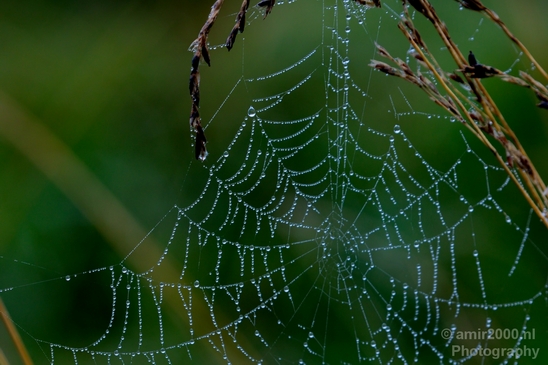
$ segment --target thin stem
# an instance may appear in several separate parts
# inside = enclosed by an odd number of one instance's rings
[[[9,315],[8,311],[3,302],[0,297],[0,316],[12,340],[15,345],[24,365],[32,365],[33,363],[23,342]],[[2,353],[5,361],[7,360]]]

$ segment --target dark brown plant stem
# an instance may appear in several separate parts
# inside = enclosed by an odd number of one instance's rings
[[[193,42],[190,47],[194,54],[191,64],[191,71],[189,81],[189,89],[192,102],[190,117],[190,125],[194,130],[196,134],[195,145],[195,158],[202,161],[206,160],[207,154],[206,145],[207,141],[202,127],[199,109],[200,99],[200,89],[199,91],[200,79],[199,66],[202,58],[210,66],[210,58],[207,43],[208,35],[216,20],[223,4],[225,0],[217,0],[211,8],[208,18],[200,31],[198,36]],[[249,7],[249,0],[243,0],[240,10],[237,15],[235,24],[225,43],[226,47],[230,51],[234,45],[238,32],[241,33],[245,30],[246,14]],[[275,4],[275,0],[262,0],[256,5],[265,9],[265,18],[271,13],[272,9]],[[381,0],[375,0],[376,3]]]
[[[257,5],[258,7],[265,8],[265,14],[263,19],[267,17],[271,12],[273,7],[275,4],[276,0],[261,0]]]
[[[246,15],[249,5],[249,0],[243,0],[241,7],[236,19],[236,23],[233,28],[226,42],[226,46],[229,51],[231,50],[234,44],[236,37],[238,33],[243,33],[245,27]]]
[[[362,5],[368,6],[371,7],[376,7],[381,8],[381,1],[379,0],[353,0],[356,2]]]
[[[202,58],[210,67],[210,62],[209,51],[207,47],[207,41],[208,35],[217,18],[220,10],[225,0],[217,0],[212,7],[207,20],[201,29],[197,38],[191,45],[191,49],[194,53],[191,64],[191,70],[189,82],[189,87],[192,104],[190,116],[190,126],[194,129],[196,134],[195,145],[195,158],[202,161],[207,157],[207,153],[206,144],[207,140],[202,127],[199,111],[200,96],[199,87],[200,82],[199,65]]]

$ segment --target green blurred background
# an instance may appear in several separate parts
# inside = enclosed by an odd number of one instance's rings
[[[188,82],[191,54],[188,49],[207,16],[211,4],[207,1],[17,1],[5,0],[0,3],[0,119],[13,121],[22,118],[44,126],[70,149],[93,174],[121,203],[145,232],[153,228],[174,204],[187,205],[203,188],[203,179],[193,177],[201,167],[193,158],[192,140],[188,125],[190,105]],[[124,256],[70,199],[5,134],[0,137],[0,288],[16,287],[21,296],[2,296],[37,364],[46,362],[46,358],[24,333],[52,342],[90,343],[105,331],[102,319],[111,309],[111,290],[91,274],[78,285],[49,286],[48,280],[120,263]],[[296,61],[294,54],[309,36],[316,45],[322,34],[302,0],[293,13],[283,15],[292,5],[277,6],[264,23],[258,11],[253,10],[252,23],[230,53],[222,49],[212,51],[212,69],[202,66],[202,114],[207,124],[243,73],[256,76],[277,71]],[[487,80],[487,84],[542,176],[548,179],[548,111],[533,108],[536,99],[530,92]],[[445,0],[434,3],[450,29],[463,29],[463,47],[475,47],[474,52],[481,62],[506,69],[518,58],[516,50],[486,21],[480,23],[480,17],[459,11],[456,2]],[[494,9],[543,65],[548,66],[548,3],[543,0],[520,1],[500,0],[484,2]],[[462,151],[462,140],[454,124],[402,117],[398,122],[429,163],[443,165],[444,151]],[[210,163],[219,157],[239,125],[253,95],[240,89],[231,94],[231,102],[222,108],[206,132],[209,139]],[[405,111],[407,105],[398,88],[411,100],[414,110],[443,115],[426,97],[398,80],[380,82],[374,91],[378,95],[391,95],[398,110]],[[211,44],[220,44],[228,33],[240,2],[226,1],[218,23],[212,29]],[[380,43],[396,55],[405,57],[406,46],[402,36],[387,22],[382,24]],[[391,106],[388,97],[380,100],[372,127],[387,133],[392,131],[395,119],[384,120]],[[355,78],[373,56],[371,33],[364,53],[355,45]],[[510,204],[504,209],[523,225],[528,215],[527,206]],[[548,237],[534,219],[533,240],[545,255]],[[14,365],[19,361],[4,333],[0,345]],[[534,289],[547,278],[542,270],[531,284]],[[276,89],[252,90],[259,95],[271,95]],[[546,259],[541,255],[533,267],[546,265]],[[287,103],[296,110],[303,107],[304,102]],[[77,340],[68,327],[81,329]],[[266,44],[271,53],[253,50]],[[474,188],[464,186],[464,193],[474,195]],[[296,111],[288,110],[284,118],[289,120]],[[487,223],[476,231],[491,230]],[[540,341],[546,343],[547,334],[543,332]],[[514,66],[516,70],[528,62],[521,62]],[[295,37],[294,28],[299,27],[299,37]],[[520,201],[517,194],[508,201]],[[435,43],[434,36],[422,34]],[[25,295],[33,300],[20,302]],[[475,41],[466,43],[466,39],[473,36]],[[158,250],[166,243],[160,239]],[[541,309],[536,318],[544,318]]]

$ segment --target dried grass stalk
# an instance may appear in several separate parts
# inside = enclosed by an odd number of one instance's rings
[[[200,79],[199,66],[201,58],[210,66],[210,60],[209,51],[207,47],[207,41],[208,35],[216,20],[220,10],[223,4],[224,0],[217,0],[212,7],[209,15],[196,40],[189,46],[194,53],[191,64],[191,70],[189,82],[189,87],[192,103],[190,118],[190,126],[196,131],[195,148],[195,158],[203,161],[207,156],[206,142],[207,142],[202,126],[199,112],[200,94],[199,89]]]
[[[236,19],[236,23],[231,32],[226,42],[226,46],[229,51],[231,50],[234,44],[236,37],[237,33],[243,33],[245,27],[246,13],[249,7],[249,0],[244,0],[239,11]]]
[[[358,3],[369,7],[376,7],[380,8],[381,7],[381,3],[380,0],[354,0]]]
[[[201,58],[211,67],[209,51],[207,45],[208,35],[216,20],[223,4],[225,0],[216,0],[211,9],[208,18],[201,29],[198,36],[191,44],[190,49],[194,53],[191,64],[191,69],[189,81],[189,89],[192,102],[190,117],[190,125],[194,130],[196,134],[195,143],[195,158],[202,161],[206,159],[208,153],[206,147],[207,140],[203,130],[199,111],[200,95],[200,74],[199,69]],[[225,45],[230,52],[235,42],[237,34],[243,32],[245,28],[246,14],[249,7],[249,0],[243,0],[242,4],[236,18],[235,24],[226,41]],[[256,5],[265,9],[264,19],[271,13],[272,9],[275,4],[275,0],[262,0]],[[381,0],[374,0],[377,2]]]
[[[488,147],[509,175],[543,223],[548,227],[548,190],[525,151],[523,147],[486,89],[480,81],[484,78],[495,77],[533,90],[540,102],[536,106],[548,109],[548,89],[527,73],[520,72],[520,77],[510,76],[491,66],[479,64],[471,51],[466,59],[451,38],[447,27],[439,18],[434,8],[428,0],[403,0],[404,16],[398,26],[414,49],[412,54],[419,64],[430,72],[447,95],[443,95],[432,81],[418,72],[414,73],[405,62],[391,56],[386,49],[377,45],[378,54],[390,60],[397,67],[375,60],[369,65],[387,74],[401,78],[416,85],[428,94],[431,100],[445,109],[454,117],[462,123],[481,141]],[[431,22],[458,66],[456,72],[444,72],[423,41],[408,12],[408,4]],[[513,36],[497,15],[478,0],[457,0],[463,7],[474,11],[483,12],[500,27],[508,36],[530,59],[539,71],[548,79],[548,76],[519,40]],[[466,85],[475,97],[474,102],[449,80]],[[505,157],[501,156],[488,137],[494,138],[505,149]],[[523,185],[515,174],[513,168],[516,168],[524,183]]]

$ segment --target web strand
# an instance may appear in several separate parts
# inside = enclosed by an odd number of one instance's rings
[[[219,143],[191,178],[204,183],[196,188],[195,200],[185,205],[174,205],[149,234],[163,236],[164,249],[146,272],[136,272],[126,267],[127,257],[118,264],[55,279],[68,286],[90,278],[108,288],[111,305],[103,334],[87,345],[62,344],[50,339],[34,337],[50,363],[155,363],[302,363],[461,363],[476,360],[462,348],[482,349],[535,347],[530,337],[543,319],[533,309],[546,301],[546,284],[537,281],[523,289],[520,285],[531,276],[528,265],[546,264],[547,257],[533,240],[531,231],[538,228],[528,208],[525,221],[505,199],[515,193],[504,170],[460,133],[450,117],[417,105],[414,93],[403,87],[388,88],[388,78],[366,67],[376,42],[397,20],[399,1],[384,1],[381,8],[363,7],[359,1],[277,1],[272,17],[280,24],[294,24],[292,13],[305,10],[320,21],[311,21],[313,40],[288,51],[275,62],[276,70],[271,72],[255,66],[252,35],[239,39],[234,48],[245,43],[245,70],[211,113],[207,123],[209,143]],[[457,136],[450,147],[440,141],[438,152],[427,151],[417,123],[441,123]],[[507,327],[516,333],[493,341],[477,336]],[[179,264],[175,277],[161,271],[167,260]],[[3,295],[27,290],[25,284],[2,288]],[[222,140],[223,124],[229,121],[235,132]],[[246,34],[265,26],[254,20],[246,24]],[[479,23],[471,41],[477,41],[487,24]],[[509,352],[496,361],[519,361]],[[127,256],[147,243],[148,234]],[[459,339],[464,330],[478,338]],[[484,362],[490,362],[494,355],[482,355]],[[208,120],[202,108],[201,120]]]

